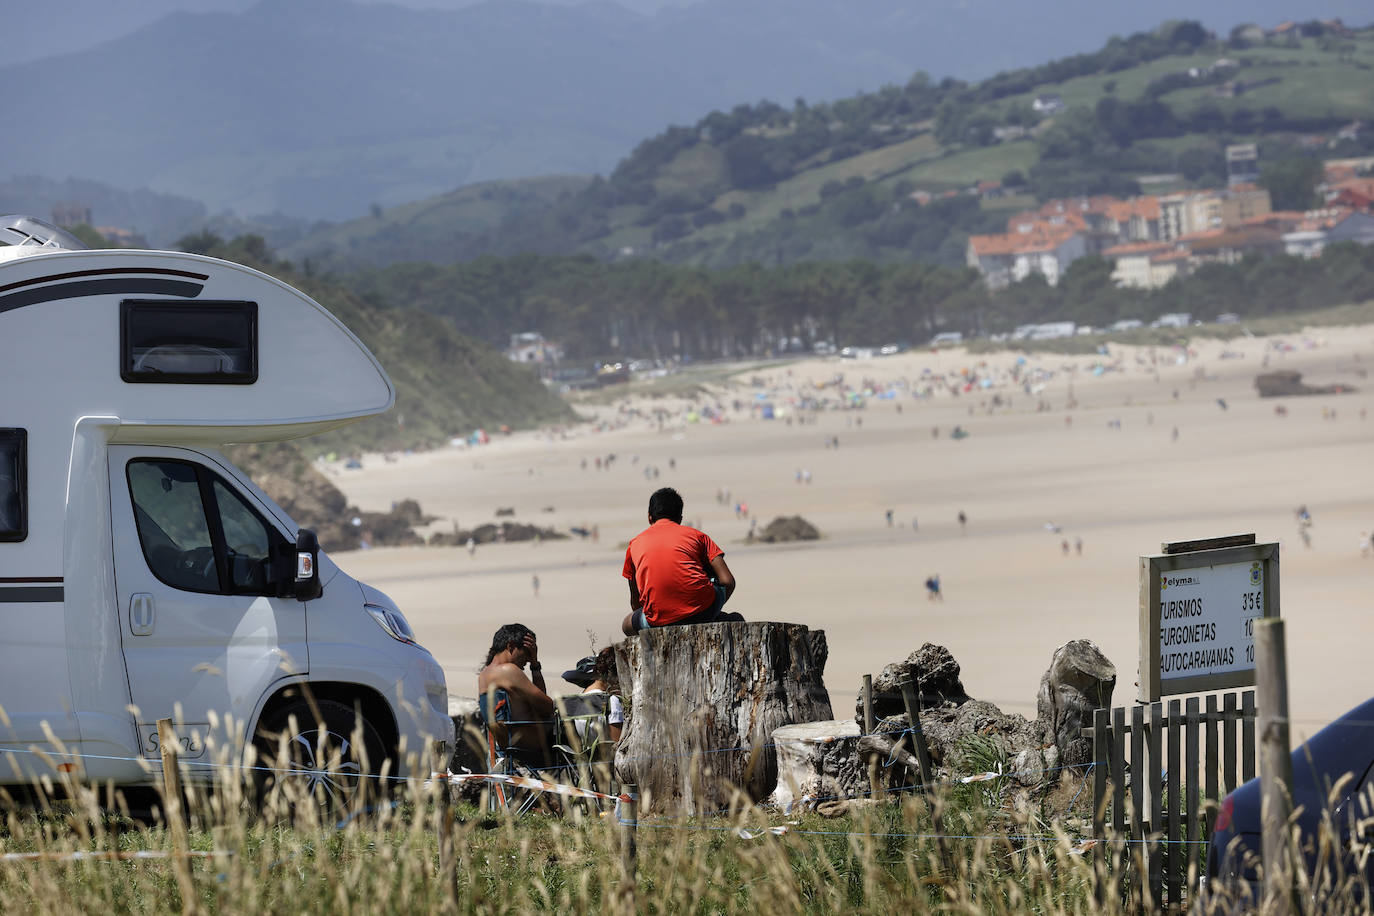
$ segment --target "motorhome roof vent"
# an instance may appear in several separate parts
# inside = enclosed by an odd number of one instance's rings
[[[19,215],[0,216],[0,244],[20,246],[33,246],[56,249],[85,250],[89,247],[74,235],[49,223],[34,217]]]

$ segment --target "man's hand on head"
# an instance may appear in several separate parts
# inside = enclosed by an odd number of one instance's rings
[[[534,634],[527,634],[524,639],[523,646],[527,655],[527,662],[533,670],[537,670],[541,667],[539,662],[537,640]]]

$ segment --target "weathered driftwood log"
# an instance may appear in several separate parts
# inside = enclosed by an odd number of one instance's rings
[[[1076,766],[1092,762],[1092,740],[1081,736],[1081,729],[1091,727],[1094,709],[1110,707],[1117,676],[1116,669],[1095,644],[1087,640],[1072,640],[1055,651],[1050,666],[1042,677],[1037,698],[1037,714],[1044,731],[1044,740],[1058,748],[1061,766]]]
[[[811,806],[853,797],[862,791],[864,784],[857,751],[860,733],[859,725],[852,720],[826,720],[782,726],[774,731],[772,740],[776,753],[778,772],[776,788],[770,800],[786,812],[799,801]]]
[[[822,677],[828,652],[824,631],[810,631],[804,625],[774,622],[704,624],[646,630],[616,646],[618,675],[626,704],[626,720],[615,763],[622,780],[638,784],[642,812],[700,814],[728,808],[740,789],[752,800],[765,799],[775,787],[777,768],[771,742],[773,732],[782,725],[831,719],[832,710]]]

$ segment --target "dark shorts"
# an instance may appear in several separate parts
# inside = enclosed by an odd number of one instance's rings
[[[712,584],[717,596],[710,607],[691,616],[658,626],[675,626],[719,622],[741,622],[744,618],[739,613],[729,613],[722,611],[727,597],[723,586]],[[650,623],[641,609],[632,614],[632,624],[636,631],[652,628],[657,625]]]

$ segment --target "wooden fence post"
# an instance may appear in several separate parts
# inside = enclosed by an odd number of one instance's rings
[[[620,911],[626,913],[637,913],[636,892],[636,870],[637,850],[636,831],[639,806],[637,793],[638,789],[637,783],[621,781],[621,798],[617,803],[621,833],[621,885],[619,893]]]
[[[873,698],[872,675],[866,673],[863,677],[862,689],[863,711],[864,720],[863,727],[863,737],[873,736],[876,726],[873,708]],[[876,758],[870,758],[868,766],[868,774],[871,799],[877,799],[879,795],[879,785]]]
[[[436,802],[436,811],[440,881],[452,900],[456,903],[456,872],[454,859],[452,793],[449,777],[449,747],[447,742],[435,741],[433,747],[433,778],[439,781]]]
[[[158,738],[163,768],[163,807],[172,843],[173,869],[181,898],[183,913],[193,913],[197,910],[194,886],[190,872],[189,841],[185,816],[174,725],[171,717],[157,720]]]
[[[1288,693],[1284,623],[1280,618],[1257,619],[1255,627],[1256,675],[1258,727],[1260,741],[1261,819],[1265,910],[1296,904],[1289,850],[1288,820],[1291,813],[1293,780],[1288,715]]]
[[[934,828],[937,836],[936,841],[938,852],[947,869],[953,872],[953,865],[945,842],[941,811],[942,801],[934,791],[927,743],[921,726],[919,707],[911,679],[901,681],[901,691],[908,716],[912,738],[913,748],[918,765],[922,791],[930,808]]]
[[[906,711],[908,715],[914,754],[917,760],[923,792],[929,793],[931,784],[930,764],[928,754],[928,746],[921,728],[919,709],[913,685],[910,680],[903,680],[900,686]]]
[[[1109,765],[1109,708],[1099,708],[1094,711],[1093,742],[1094,749],[1092,770],[1094,783],[1092,823],[1093,837],[1102,842],[1106,836],[1105,818],[1107,802],[1107,784]],[[1093,851],[1095,895],[1096,902],[1101,906],[1106,903],[1107,877],[1105,846],[1100,841]]]
[[[872,735],[876,724],[873,709],[873,697],[872,674],[864,674],[862,689],[864,725],[864,735]]]

